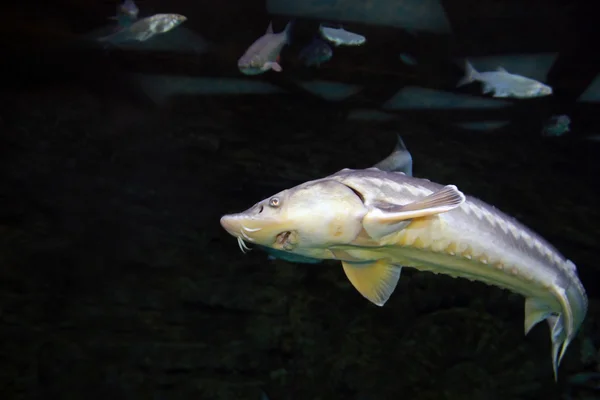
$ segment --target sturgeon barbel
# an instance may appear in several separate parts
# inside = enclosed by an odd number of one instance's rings
[[[574,264],[563,256],[548,242],[513,218],[478,199],[465,195],[454,185],[442,185],[396,172],[383,171],[377,168],[358,170],[344,169],[330,176],[304,183],[259,202],[242,213],[226,215],[221,218],[221,225],[236,238],[242,250],[247,249],[247,242],[310,258],[340,260],[346,276],[360,294],[376,305],[383,306],[395,289],[403,266],[479,281],[515,292],[525,297],[525,335],[539,322],[546,320],[550,328],[554,377],[567,348],[575,336],[587,312],[588,300]]]

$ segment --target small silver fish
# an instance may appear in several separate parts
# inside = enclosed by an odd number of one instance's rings
[[[263,73],[271,69],[277,72],[281,72],[282,68],[279,62],[279,55],[284,45],[290,43],[290,37],[292,22],[288,23],[283,31],[279,33],[273,33],[272,21],[268,27],[266,33],[257,39],[238,60],[238,68],[243,74],[250,75],[255,75]]]
[[[300,52],[298,58],[304,61],[305,66],[319,66],[323,63],[331,59],[333,55],[333,52],[330,46],[326,42],[319,38],[316,38]]]
[[[130,26],[108,36],[97,39],[100,41],[114,43],[120,43],[130,41],[145,41],[156,35],[168,32],[187,20],[187,17],[179,14],[157,14],[152,16],[138,20]]]
[[[542,131],[542,136],[561,136],[571,130],[569,126],[571,121],[567,115],[555,115],[550,118],[547,122]]]
[[[530,98],[551,95],[553,91],[551,87],[535,80],[515,74],[508,73],[504,68],[498,67],[496,71],[483,72],[479,72],[467,61],[465,61],[465,76],[455,85],[458,87],[471,83],[475,81],[479,81],[483,83],[483,94],[493,93],[493,97],[502,98],[510,97],[519,98]]]
[[[332,43],[336,46],[344,45],[349,46],[358,46],[363,44],[366,42],[366,38],[364,36],[351,32],[344,30],[343,27],[337,28],[325,27],[321,24],[319,27],[319,31],[324,38]]]

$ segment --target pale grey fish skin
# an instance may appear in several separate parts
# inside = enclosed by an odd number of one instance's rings
[[[332,43],[336,46],[344,45],[351,46],[357,46],[362,45],[367,42],[364,36],[351,32],[347,31],[342,28],[337,28],[325,27],[322,25],[319,26],[319,31],[323,37]]]
[[[543,238],[510,216],[472,196],[465,196],[465,201],[459,207],[439,215],[444,225],[443,236],[452,241],[458,249],[463,248],[469,262],[481,270],[477,275],[461,274],[460,270],[444,270],[444,265],[466,261],[457,249],[454,255],[438,249],[414,249],[410,247],[398,247],[396,253],[400,265],[439,272],[459,277],[464,277],[507,289],[531,299],[541,299],[557,316],[547,316],[547,321],[550,326],[553,345],[553,365],[555,376],[564,352],[577,333],[587,313],[588,301],[585,290],[579,279],[575,265]],[[364,170],[345,169],[324,179],[335,180],[348,186],[364,195],[366,204],[381,201],[402,205],[413,202],[445,187],[431,181],[391,172],[385,172],[372,168]],[[483,255],[487,261],[477,258]]]
[[[283,68],[278,64],[277,59],[283,47],[290,42],[290,37],[292,22],[290,21],[282,32],[278,33],[273,33],[272,23],[270,23],[265,34],[258,38],[245,52],[239,59],[237,64],[240,71],[247,75],[256,75],[261,74],[271,69],[280,72]]]
[[[373,166],[383,171],[396,172],[401,172],[409,176],[413,177],[413,161],[411,153],[409,152],[400,135],[397,133],[397,142],[396,146],[391,154],[383,160]]]
[[[493,97],[500,98],[505,98],[509,97],[516,98],[528,98],[541,97],[550,95],[554,92],[551,87],[533,79],[510,73],[500,67],[495,71],[479,72],[467,61],[465,61],[465,76],[455,85],[458,87],[471,83],[475,81],[479,81],[483,83],[483,94],[493,93]]]
[[[105,41],[113,43],[120,43],[130,41],[145,41],[158,34],[166,33],[187,20],[187,17],[179,14],[158,14],[138,20],[131,25],[111,35],[99,39],[99,41]]]

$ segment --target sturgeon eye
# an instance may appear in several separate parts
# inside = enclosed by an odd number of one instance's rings
[[[269,200],[269,206],[272,207],[278,207],[280,205],[280,201],[279,198],[275,197],[274,197]]]

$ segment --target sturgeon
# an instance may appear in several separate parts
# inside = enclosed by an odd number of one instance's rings
[[[546,320],[550,328],[554,377],[567,348],[577,333],[586,315],[588,302],[585,290],[579,279],[575,265],[544,239],[510,216],[474,197],[466,196],[454,185],[443,185],[397,172],[369,168],[360,170],[345,169],[324,178],[303,183],[259,202],[244,212],[222,216],[220,223],[227,232],[237,238],[240,248],[245,251],[250,243],[313,259],[339,260],[348,279],[361,295],[378,306],[384,305],[396,287],[403,267],[475,280],[509,290],[525,297],[525,335],[540,321]]]

